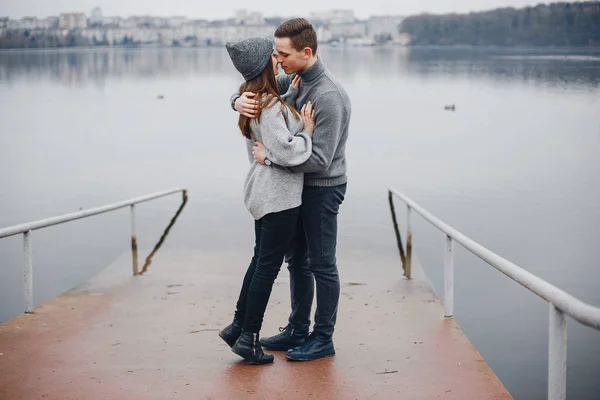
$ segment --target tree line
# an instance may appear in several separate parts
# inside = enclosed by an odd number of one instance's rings
[[[519,9],[511,8],[502,8],[489,11],[464,14],[451,14],[439,15],[425,14],[406,18],[399,27],[399,32],[409,34],[412,38],[411,45],[439,45],[496,46],[600,46],[600,1],[583,2],[543,4]]]

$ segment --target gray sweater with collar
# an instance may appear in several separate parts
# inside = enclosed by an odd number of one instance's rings
[[[351,113],[351,103],[347,93],[319,58],[315,64],[308,69],[298,73],[302,79],[295,101],[289,98],[284,99],[299,110],[310,100],[315,110],[315,126],[312,144],[313,148],[311,156],[302,164],[292,168],[285,168],[290,172],[304,172],[304,186],[337,186],[347,182],[345,148],[348,136]],[[289,75],[279,74],[277,78],[280,93],[285,93],[291,88],[291,83],[296,74]],[[275,164],[272,168],[286,167],[286,161],[282,159],[265,144],[267,158]],[[231,105],[239,97],[237,92],[231,98]]]
[[[345,148],[348,136],[351,113],[351,103],[348,95],[319,58],[315,64],[306,70],[298,73],[302,79],[296,99],[295,105],[298,110],[310,100],[315,110],[315,124],[312,154],[307,161],[298,166],[288,169],[293,172],[305,172],[304,182],[305,186],[337,186],[347,182]],[[280,93],[285,93],[289,88],[295,74],[289,75],[281,74],[277,76]],[[265,144],[267,158],[277,165],[285,166],[284,162]]]

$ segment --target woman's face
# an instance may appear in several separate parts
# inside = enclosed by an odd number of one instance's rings
[[[277,57],[274,51],[273,53],[272,51],[271,56],[271,57],[273,65],[274,75],[276,75],[277,76],[279,71],[278,70],[278,62]]]

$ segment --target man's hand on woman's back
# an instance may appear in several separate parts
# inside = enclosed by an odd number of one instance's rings
[[[255,114],[258,107],[258,101],[254,99],[256,94],[252,92],[244,92],[240,97],[235,100],[235,110],[241,114],[249,118],[255,118]]]

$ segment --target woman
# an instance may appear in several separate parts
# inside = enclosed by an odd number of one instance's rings
[[[227,43],[226,48],[235,67],[243,76],[245,81],[240,88],[240,92],[254,92],[259,103],[256,120],[240,116],[238,126],[245,137],[251,166],[246,178],[244,188],[244,198],[246,206],[255,220],[255,241],[254,254],[244,278],[233,322],[218,334],[230,346],[234,352],[253,364],[265,364],[273,362],[273,356],[263,352],[259,342],[259,334],[267,304],[286,251],[290,246],[299,215],[304,177],[302,173],[291,173],[282,168],[257,164],[252,155],[252,148],[255,141],[261,141],[269,153],[276,157],[281,166],[296,166],[306,161],[312,154],[312,135],[314,127],[314,111],[309,101],[298,113],[286,100],[294,105],[300,80],[297,76],[285,97],[280,95],[275,77],[277,73],[277,59],[273,52],[273,42],[266,38],[254,37]]]

